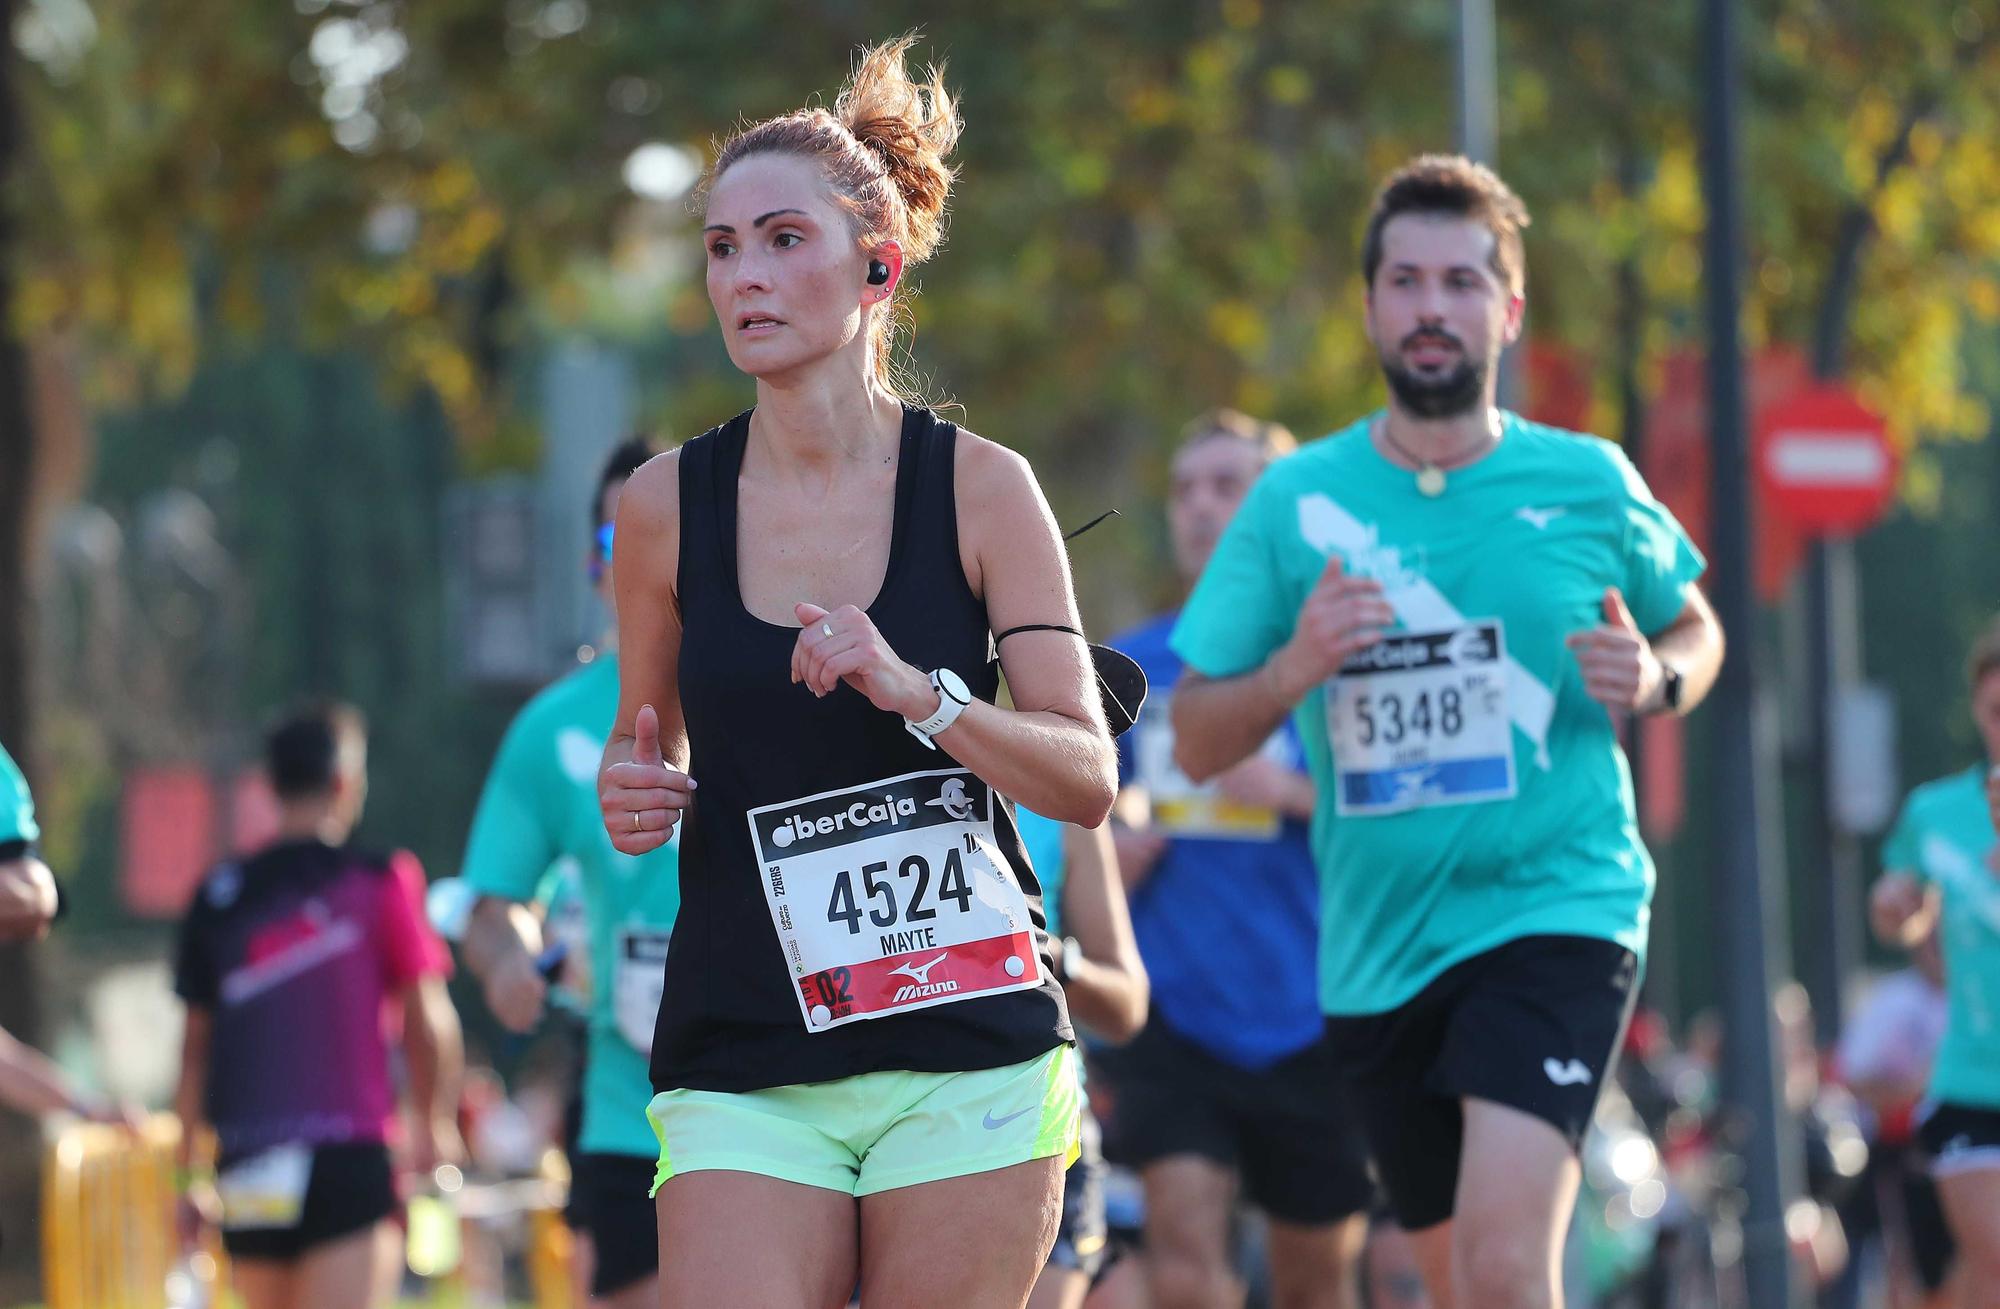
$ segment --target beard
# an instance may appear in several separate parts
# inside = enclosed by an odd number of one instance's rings
[[[1487,360],[1475,361],[1464,352],[1462,344],[1448,333],[1428,329],[1406,337],[1400,348],[1407,348],[1420,339],[1445,340],[1460,351],[1460,361],[1450,371],[1435,375],[1421,374],[1405,366],[1398,355],[1385,351],[1379,352],[1379,362],[1389,386],[1400,405],[1414,417],[1426,419],[1444,419],[1458,417],[1476,408],[1483,398],[1488,368]]]

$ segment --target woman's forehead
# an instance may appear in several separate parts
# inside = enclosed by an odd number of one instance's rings
[[[752,222],[761,215],[785,209],[798,209],[823,222],[832,208],[832,195],[818,167],[810,160],[798,156],[771,153],[750,156],[729,167],[710,189],[706,217],[708,223]]]

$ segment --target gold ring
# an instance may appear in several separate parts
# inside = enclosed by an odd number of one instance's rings
[[[639,811],[631,811],[633,826],[632,830],[636,833],[644,829]]]
[[[829,622],[823,622],[821,629],[824,638],[830,638],[835,634]]]

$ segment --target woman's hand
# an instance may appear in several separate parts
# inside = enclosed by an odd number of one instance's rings
[[[864,612],[851,604],[830,612],[805,602],[794,608],[802,627],[790,662],[792,682],[802,682],[817,696],[825,696],[843,681],[861,693],[877,708],[918,722],[938,711],[938,696],[926,674],[900,659]]]
[[[631,759],[607,763],[599,774],[600,804],[606,829],[614,848],[628,855],[643,855],[668,843],[683,811],[690,805],[697,785],[688,775],[667,767],[662,753],[658,715],[650,704],[642,706],[635,716]]]

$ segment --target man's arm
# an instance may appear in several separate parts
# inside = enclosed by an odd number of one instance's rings
[[[503,1025],[516,1032],[527,1033],[540,1022],[546,1002],[547,984],[535,964],[543,946],[540,920],[526,905],[494,896],[482,896],[475,904],[460,948],[467,967],[481,980],[487,1005]]]
[[[45,931],[57,911],[58,899],[56,884],[48,867],[28,849],[24,848],[0,861],[0,941],[36,939]]]
[[[1292,711],[1295,703],[1274,679],[1279,656],[1275,656],[1255,670],[1229,678],[1209,679],[1190,669],[1183,675],[1172,701],[1176,765],[1192,780],[1202,783],[1253,755]]]
[[[98,1121],[112,1121],[116,1116],[107,1105],[86,1096],[76,1089],[57,1064],[39,1051],[20,1042],[10,1034],[0,1029],[0,1100],[23,1113],[35,1116],[65,1110]]]
[[[457,1129],[457,1111],[464,1067],[462,1037],[457,1015],[440,977],[424,975],[405,989],[403,1046],[409,1074],[407,1114],[413,1130],[413,1163],[418,1172],[428,1172],[440,1164],[455,1163],[464,1156]]]
[[[1172,696],[1176,763],[1191,780],[1203,782],[1254,754],[1313,688],[1333,677],[1352,654],[1375,643],[1396,618],[1374,579],[1346,576],[1341,555],[1331,555],[1302,606],[1290,638],[1259,666],[1232,677],[1209,679],[1190,668]]]
[[[1101,826],[1093,830],[1065,825],[1063,837],[1067,873],[1063,887],[1063,918],[1079,948],[1073,952],[1064,946],[1065,990],[1074,1018],[1108,1040],[1118,1044],[1134,1038],[1147,1021],[1150,985],[1134,936],[1110,834]]]
[[[181,1125],[181,1135],[176,1147],[176,1167],[184,1178],[192,1171],[197,1161],[196,1149],[205,1128],[205,1092],[212,1042],[213,1016],[207,1008],[189,1004],[186,1009],[181,1061],[174,1097],[174,1108]]]

